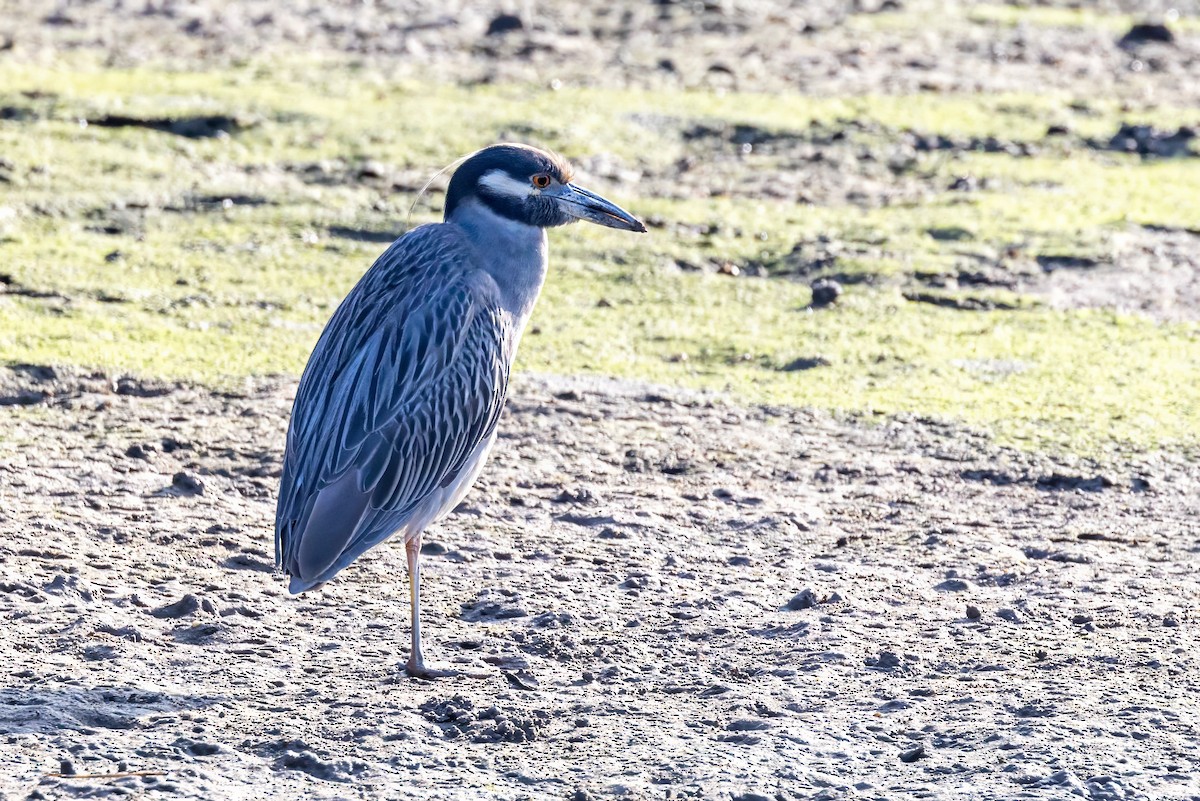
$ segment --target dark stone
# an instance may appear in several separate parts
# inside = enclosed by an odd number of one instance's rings
[[[197,478],[188,473],[182,471],[175,474],[172,479],[172,486],[177,490],[184,494],[191,495],[202,495],[204,491],[204,484]]]
[[[514,14],[500,14],[491,20],[485,34],[489,36],[502,35],[514,31],[524,29],[524,24],[520,17]]]
[[[1132,47],[1151,42],[1170,44],[1175,42],[1175,35],[1166,24],[1144,22],[1134,24],[1118,41],[1118,45],[1122,47]]]
[[[789,600],[785,607],[789,611],[797,611],[812,608],[818,604],[818,600],[814,592],[810,589],[806,588],[795,595]]]
[[[1039,255],[1035,259],[1044,272],[1052,272],[1059,269],[1087,269],[1094,268],[1100,263],[1098,259],[1084,256],[1064,255]]]
[[[837,301],[843,291],[841,284],[836,280],[828,278],[819,278],[811,284],[812,298],[811,303],[812,307],[823,307],[831,305]]]
[[[915,747],[904,751],[899,754],[900,761],[907,763],[912,763],[926,756],[924,745],[919,745]]]
[[[150,457],[148,452],[142,445],[136,443],[126,448],[125,455],[129,458],[149,461]]]

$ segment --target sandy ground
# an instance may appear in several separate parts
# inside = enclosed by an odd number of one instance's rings
[[[273,495],[292,384],[270,385],[234,395],[35,369],[6,373],[4,423],[12,435],[0,465],[5,512],[0,529],[0,650],[6,661],[0,693],[0,796],[13,799],[121,797],[250,798],[993,798],[1200,799],[1200,682],[1196,630],[1200,469],[1159,459],[1105,473],[1085,464],[1055,464],[997,449],[974,432],[927,421],[841,421],[807,411],[733,406],[668,390],[554,378],[523,379],[516,390],[493,464],[467,503],[430,533],[426,548],[426,622],[432,659],[484,669],[492,678],[422,682],[406,679],[407,611],[402,548],[383,546],[318,594],[290,598],[270,564]],[[154,775],[94,778],[127,771]]]

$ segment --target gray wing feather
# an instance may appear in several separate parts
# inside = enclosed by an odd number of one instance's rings
[[[470,269],[470,253],[448,226],[436,225],[415,229],[386,251],[341,304],[318,341],[299,386],[290,424],[276,519],[276,559],[289,573],[308,581],[344,566],[360,553],[393,533],[418,504],[459,476],[477,445],[491,435],[504,405],[514,338],[511,316],[500,307],[494,282],[486,274]]]

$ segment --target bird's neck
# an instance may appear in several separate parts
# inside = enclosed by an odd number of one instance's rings
[[[547,241],[544,229],[516,221],[498,214],[476,199],[467,199],[458,204],[445,222],[461,227],[476,250],[477,265],[491,275],[500,290],[503,304],[517,319],[521,327],[528,320],[545,279],[547,267]]]

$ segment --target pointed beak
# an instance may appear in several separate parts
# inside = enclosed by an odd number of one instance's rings
[[[647,232],[644,224],[631,214],[615,204],[596,194],[573,184],[565,184],[554,197],[565,213],[577,219],[589,221],[606,227],[637,232]]]

